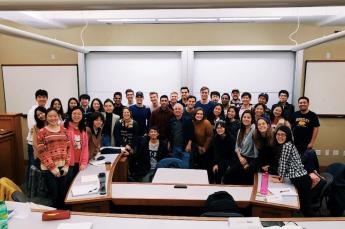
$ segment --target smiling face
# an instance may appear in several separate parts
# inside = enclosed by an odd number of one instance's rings
[[[37,110],[36,112],[36,116],[37,116],[39,120],[44,121],[46,120],[46,114],[44,112]]]
[[[235,91],[231,93],[232,98],[234,99],[232,100],[237,100],[239,97],[239,93],[236,91]]]
[[[303,112],[308,110],[309,106],[309,102],[305,99],[301,99],[298,101],[298,105],[300,110],[301,111]]]
[[[184,100],[187,98],[189,94],[188,89],[182,89],[181,92],[181,98]]]
[[[61,103],[57,100],[55,100],[53,104],[53,108],[58,111],[61,109]]]
[[[96,111],[99,111],[100,108],[100,104],[98,100],[94,100],[92,104],[92,108]]]
[[[176,93],[171,93],[170,95],[170,99],[171,103],[175,104],[176,103],[177,103],[178,98],[178,94]]]
[[[221,100],[221,101],[224,106],[228,105],[230,100],[229,96],[225,95],[222,95]]]
[[[99,117],[93,121],[93,127],[96,129],[100,128],[103,124],[103,122],[101,118]]]
[[[114,108],[113,104],[110,102],[106,102],[104,105],[104,109],[106,113],[112,113]]]
[[[50,110],[47,114],[47,121],[48,125],[53,126],[57,126],[59,121],[59,117],[58,113],[54,110]]]
[[[203,118],[204,114],[202,110],[198,110],[195,115],[195,119],[198,121],[201,121]]]
[[[129,120],[131,118],[131,114],[128,108],[124,108],[126,109],[123,109],[123,119],[125,120]]]
[[[72,99],[72,101],[71,99],[68,105],[71,110],[72,108],[77,106],[78,105],[76,100]]]
[[[262,105],[258,105],[255,109],[255,111],[254,111],[256,116],[259,117],[261,117],[264,113],[264,107]]]
[[[236,117],[236,112],[237,111],[233,110],[237,108],[230,108],[232,109],[228,109],[227,116],[229,119],[232,119]]]
[[[251,125],[252,123],[252,116],[248,113],[244,113],[242,117],[242,124],[247,127]]]
[[[217,105],[216,107],[215,105],[213,112],[215,116],[215,117],[219,117],[221,115],[222,111],[222,110],[221,106]]]
[[[259,119],[257,122],[257,127],[260,133],[266,133],[266,130],[267,132],[269,126],[267,122],[263,119]]]
[[[153,129],[150,129],[148,134],[151,140],[155,140],[158,139],[159,134],[157,130]]]
[[[150,100],[152,104],[157,105],[158,103],[158,95],[156,94],[151,94],[150,96]]]
[[[282,108],[278,106],[274,108],[273,113],[275,117],[280,117],[282,114]]]
[[[182,116],[183,110],[183,106],[180,104],[175,104],[173,108],[173,112],[175,116],[175,117],[180,118]]]
[[[46,104],[48,99],[47,96],[39,95],[36,97],[36,101],[38,105],[39,106],[40,106],[44,107]]]
[[[249,105],[251,100],[249,96],[244,96],[241,98],[243,105]]]
[[[216,129],[217,134],[219,135],[223,135],[225,132],[225,128],[223,126],[219,125],[218,125]]]
[[[122,101],[122,97],[119,95],[115,95],[113,99],[113,100],[116,105],[120,105]]]
[[[288,97],[286,93],[280,93],[279,97],[279,101],[284,104],[287,102]]]
[[[276,139],[279,145],[280,144],[284,144],[286,141],[286,133],[280,130],[278,130],[276,134]]]
[[[82,120],[83,116],[83,112],[82,114],[81,110],[77,109],[73,111],[72,114],[72,122],[77,123],[78,123]]]
[[[187,100],[187,105],[188,109],[192,110],[193,109],[194,109],[196,102],[195,98],[192,97]]]

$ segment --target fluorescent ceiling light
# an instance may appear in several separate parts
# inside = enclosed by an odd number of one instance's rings
[[[156,19],[150,19],[152,18],[144,19],[146,18],[141,19],[135,18],[130,18],[128,19],[98,19],[97,21],[101,22],[105,22],[122,23],[152,23],[156,22]]]
[[[221,22],[232,21],[230,22],[247,21],[268,21],[281,20],[281,17],[238,17],[234,18],[228,17],[230,18],[226,17],[228,18],[219,18],[220,23]]]
[[[185,23],[192,22],[216,22],[219,20],[216,18],[160,18],[156,20],[159,22],[167,22],[165,23],[173,22],[182,23],[187,22]]]

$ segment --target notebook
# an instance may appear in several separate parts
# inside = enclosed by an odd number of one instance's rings
[[[95,194],[99,192],[99,184],[89,184],[87,185],[76,185],[72,187],[72,196],[81,196],[86,195]]]

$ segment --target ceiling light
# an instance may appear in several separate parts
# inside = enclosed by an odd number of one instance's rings
[[[98,19],[97,21],[101,22],[116,23],[152,23],[156,22],[156,19],[146,18],[148,19],[144,18],[130,18],[128,19]]]
[[[216,22],[219,20],[216,18],[161,18],[157,19],[158,22],[167,23],[195,23],[212,22]]]
[[[251,21],[270,21],[281,20],[281,17],[237,17],[235,18],[227,17],[225,18],[219,18],[219,21],[222,22],[234,22]]]

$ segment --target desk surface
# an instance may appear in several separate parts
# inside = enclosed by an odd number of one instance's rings
[[[133,183],[112,183],[112,199],[115,204],[128,205],[137,205],[160,206],[204,206],[207,197],[217,191],[226,191],[232,195],[237,202],[250,203],[252,191],[252,186],[239,186],[217,185],[188,185],[187,188],[174,188],[174,185],[168,184]]]
[[[108,189],[111,189],[111,180],[112,176],[110,176],[110,174],[113,170],[118,158],[120,157],[120,154],[104,154],[106,155],[101,155],[105,157],[105,161],[111,161],[112,163],[112,168],[110,171],[106,171],[104,163],[103,165],[97,166],[89,164],[88,165],[86,169],[79,172],[77,176],[75,178],[71,186],[76,186],[81,185],[92,184],[96,183],[97,184],[99,183],[98,179],[96,182],[81,182],[82,176],[94,175],[97,175],[102,172],[106,172],[106,195],[100,195],[99,193],[81,196],[73,196],[72,193],[71,188],[69,190],[67,194],[65,199],[65,203],[69,204],[78,202],[82,201],[93,200],[103,200],[103,199],[111,197],[111,191]]]
[[[207,170],[187,169],[162,168],[158,168],[160,169],[157,169],[156,173],[152,181],[152,183],[176,184],[209,184]]]

